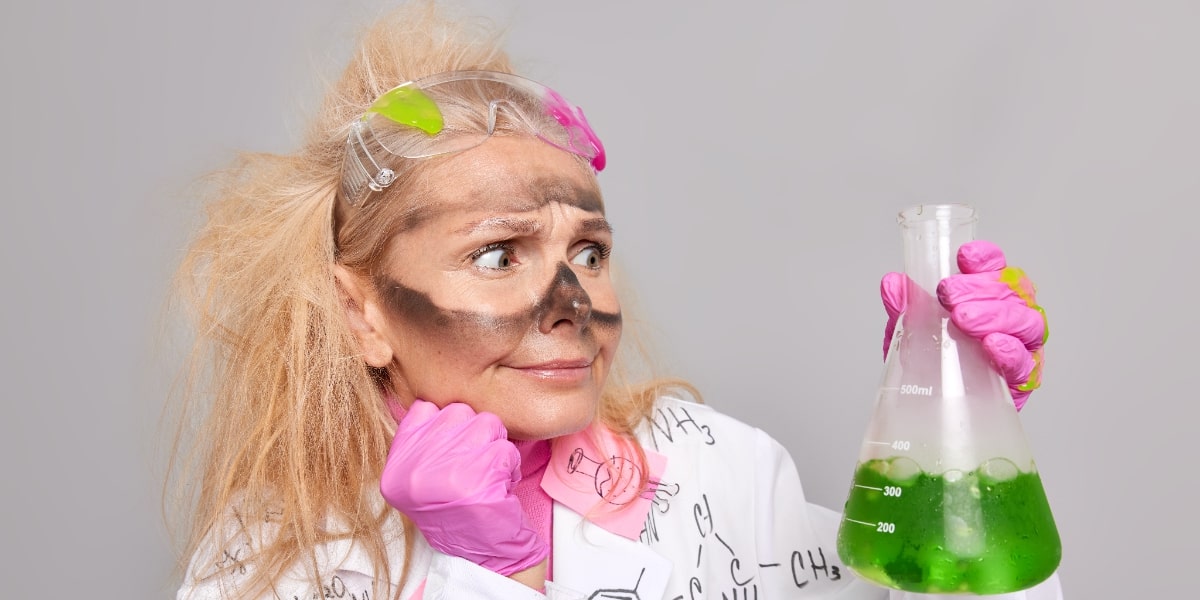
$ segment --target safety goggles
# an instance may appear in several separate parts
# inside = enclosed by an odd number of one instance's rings
[[[395,159],[422,159],[466,150],[478,146],[498,130],[524,131],[554,146],[587,159],[597,172],[604,168],[606,160],[602,144],[589,125],[581,109],[568,103],[557,92],[535,82],[512,74],[489,71],[454,71],[434,75],[402,84],[381,95],[361,118],[352,123],[346,144],[341,184],[342,197],[352,206],[360,207],[372,191],[381,191],[396,181],[406,164]],[[476,107],[484,104],[488,107],[484,116]]]

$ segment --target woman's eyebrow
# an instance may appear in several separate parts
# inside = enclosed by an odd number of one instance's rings
[[[494,217],[468,223],[454,232],[458,234],[473,234],[481,231],[496,230],[504,230],[517,235],[530,235],[535,233],[541,228],[541,224],[535,220],[509,217]]]
[[[599,231],[612,234],[613,229],[610,223],[604,217],[587,219],[581,222],[577,230],[580,234],[596,232]]]

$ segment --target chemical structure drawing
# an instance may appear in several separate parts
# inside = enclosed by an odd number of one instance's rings
[[[665,503],[678,491],[678,485],[668,484],[652,479],[647,479],[645,487],[639,487],[643,479],[642,470],[634,461],[618,456],[613,456],[606,460],[597,460],[587,456],[583,449],[576,447],[568,459],[567,473],[578,477],[591,479],[591,484],[597,496],[612,504],[620,506],[633,502],[640,497],[652,501],[657,505]]]
[[[632,589],[604,589],[593,592],[588,598],[588,600],[641,600],[637,590],[645,573],[644,567],[639,574],[638,578]]]

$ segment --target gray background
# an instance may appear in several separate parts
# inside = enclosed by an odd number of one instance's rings
[[[921,202],[968,202],[980,209],[979,237],[996,241],[1037,281],[1052,324],[1046,379],[1022,417],[1064,540],[1063,581],[1071,598],[1190,597],[1196,552],[1195,337],[1196,220],[1200,218],[1198,8],[1195,2],[703,2],[471,2],[511,30],[509,47],[522,70],[582,105],[609,148],[611,167],[601,175],[621,258],[666,370],[697,382],[712,405],[772,432],[793,452],[811,500],[840,508],[878,385],[883,314],[876,289],[881,273],[902,268],[896,211]],[[0,420],[3,475],[0,587],[5,597],[155,598],[172,595],[171,556],[157,508],[162,451],[154,438],[158,412],[179,353],[160,318],[167,277],[199,212],[186,191],[191,179],[226,162],[237,149],[284,151],[292,148],[322,85],[348,55],[346,36],[383,6],[370,1],[184,2],[113,0],[101,3],[6,3],[0,10],[5,206],[2,229],[4,415]]]

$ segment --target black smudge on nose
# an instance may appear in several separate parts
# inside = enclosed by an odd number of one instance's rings
[[[553,319],[556,323],[559,319],[566,318],[571,320],[582,326],[586,324],[591,312],[591,303],[590,298],[572,270],[566,263],[559,263],[555,275],[542,299],[535,305],[534,310],[535,321],[541,323],[546,319]]]

